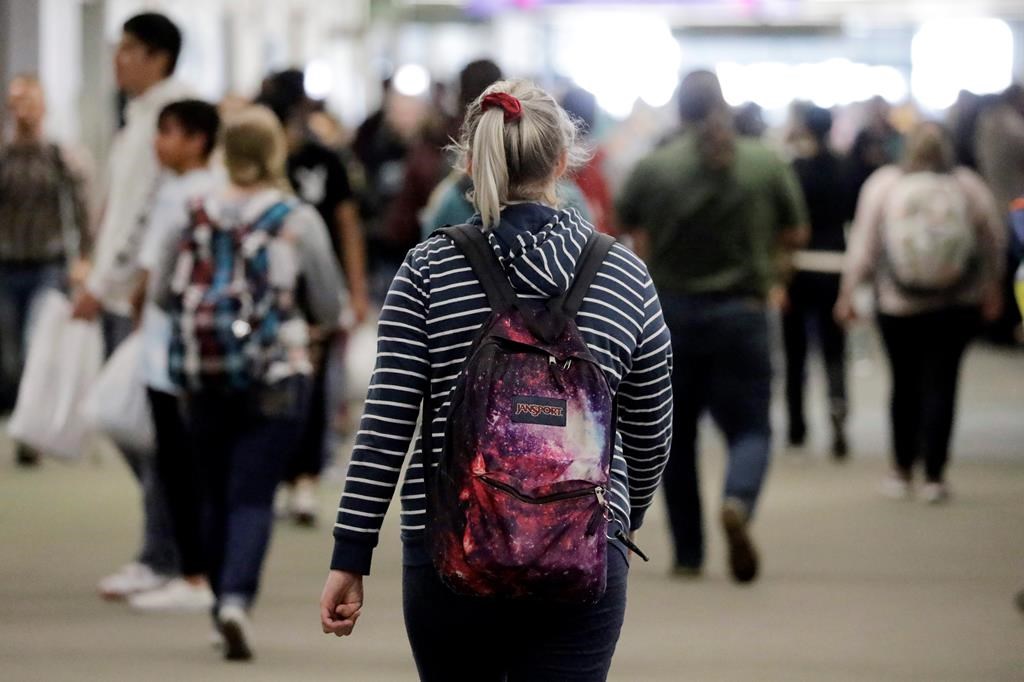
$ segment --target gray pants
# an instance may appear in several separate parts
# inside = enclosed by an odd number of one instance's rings
[[[137,453],[121,448],[124,459],[141,487],[143,510],[143,533],[142,544],[136,559],[139,563],[144,564],[158,574],[173,575],[179,574],[179,556],[170,511],[165,492],[157,471],[155,458],[152,453]],[[102,325],[106,355],[110,356],[120,343],[130,335],[133,329],[133,321],[126,317],[103,312]]]

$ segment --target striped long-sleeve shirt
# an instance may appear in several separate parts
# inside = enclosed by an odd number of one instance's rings
[[[450,402],[448,398],[477,333],[491,313],[485,294],[464,256],[446,236],[434,236],[410,251],[392,284],[379,319],[377,357],[337,516],[332,568],[367,574],[382,523],[412,444],[422,402],[428,390],[436,413],[431,423],[434,451],[428,461],[437,462]],[[655,494],[669,453],[672,425],[671,348],[658,297],[645,265],[625,247],[616,243],[600,269],[575,320],[593,354],[605,372],[618,404],[617,434],[611,469],[611,503],[616,523],[632,531],[638,528]],[[517,204],[504,209],[501,224],[487,235],[519,297],[546,300],[567,290],[583,246],[593,229],[574,209],[559,211],[536,204]],[[415,443],[401,490],[401,528],[408,564],[426,559],[422,546],[426,510],[421,443]]]

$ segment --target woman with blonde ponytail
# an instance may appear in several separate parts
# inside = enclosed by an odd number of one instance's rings
[[[389,292],[380,317],[377,360],[338,513],[331,567],[320,601],[323,632],[350,636],[363,610],[363,586],[382,523],[404,467],[407,472],[401,487],[404,609],[407,633],[422,681],[539,680],[598,682],[606,679],[623,621],[630,548],[657,488],[671,438],[671,350],[656,291],[644,264],[625,247],[599,237],[575,209],[556,209],[556,182],[584,157],[573,121],[549,94],[525,80],[496,82],[468,107],[459,145],[462,169],[472,178],[475,214],[466,225],[446,229],[410,251]],[[594,515],[586,533],[572,534],[572,520],[555,516],[546,525],[566,535],[554,550],[571,563],[584,542],[596,555],[600,585],[587,600],[573,602],[571,579],[550,593],[530,592],[530,566],[504,565],[515,576],[495,590],[461,588],[446,561],[478,546],[466,524],[465,537],[451,546],[438,542],[443,520],[464,512],[462,502],[448,502],[435,472],[440,457],[450,458],[445,424],[464,417],[509,426],[488,456],[512,462],[512,450],[526,438],[544,438],[549,443],[586,440],[588,414],[570,404],[564,410],[540,393],[534,404],[508,399],[450,401],[460,375],[479,377],[479,365],[467,362],[481,328],[493,329],[511,313],[530,320],[545,319],[544,311],[558,310],[576,324],[581,354],[558,364],[562,372],[587,361],[617,406],[618,425],[595,457],[609,462],[597,497],[606,513]],[[505,528],[527,527],[537,517],[508,509]],[[601,468],[568,458],[566,474]],[[423,439],[413,439],[422,411]],[[544,334],[546,327],[527,323],[533,333]]]

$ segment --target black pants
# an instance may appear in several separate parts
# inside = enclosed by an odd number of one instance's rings
[[[148,395],[154,422],[156,437],[156,467],[159,480],[162,485],[170,514],[174,536],[179,552],[181,573],[186,576],[206,575],[207,569],[202,541],[201,516],[203,507],[202,488],[199,479],[202,469],[184,421],[181,402],[177,396],[150,389]]]
[[[830,413],[841,420],[845,416],[847,401],[845,352],[846,344],[845,330],[834,321],[833,310],[839,291],[839,276],[825,273],[801,273],[796,275],[789,289],[789,308],[783,316],[783,328],[786,362],[786,396],[791,433],[805,431],[804,394],[807,372],[808,341],[811,331],[815,332],[820,345],[826,371]]]
[[[403,568],[403,596],[406,628],[421,681],[427,682],[602,682],[606,679],[624,619],[628,565],[621,551],[609,545],[607,591],[595,605],[583,606],[488,600],[456,595],[442,583],[432,565]]]
[[[942,482],[948,457],[954,417],[960,365],[966,347],[980,327],[979,311],[975,308],[957,307],[917,315],[905,316],[879,315],[879,322],[891,367],[892,377],[891,415],[894,461],[896,468],[909,474],[918,460],[923,460],[927,481]]]
[[[326,458],[328,419],[327,384],[327,355],[332,351],[332,336],[318,343],[319,362],[315,362],[308,409],[300,439],[289,458],[284,480],[291,483],[302,477],[317,477],[321,474]]]

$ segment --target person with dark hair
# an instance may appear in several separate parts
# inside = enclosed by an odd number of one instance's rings
[[[22,73],[11,80],[7,92],[7,112],[13,123],[12,136],[0,150],[0,356],[3,360],[0,375],[0,409],[7,412],[15,402],[25,360],[34,303],[43,292],[54,289],[67,290],[69,281],[81,273],[80,255],[89,250],[91,238],[88,199],[88,166],[81,154],[48,140],[44,130],[46,111],[45,94],[37,76]],[[35,466],[39,461],[38,451],[19,444],[16,449],[16,462],[21,466]]]
[[[627,181],[617,203],[622,226],[634,236],[638,252],[646,260],[660,295],[671,334],[675,367],[672,380],[675,397],[672,450],[663,483],[675,547],[674,575],[699,577],[704,561],[704,538],[697,466],[697,428],[700,416],[708,410],[727,438],[729,458],[720,518],[727,537],[731,572],[737,582],[750,582],[758,577],[759,559],[748,529],[769,464],[771,449],[770,405],[772,376],[767,303],[770,291],[779,284],[774,257],[779,250],[801,246],[807,239],[806,210],[797,179],[790,168],[776,154],[755,139],[737,137],[716,75],[698,70],[683,78],[677,95],[683,133],[641,161]]]
[[[754,102],[748,102],[736,108],[734,112],[734,122],[738,135],[759,139],[763,137],[767,129],[767,125],[765,121],[762,107]]]
[[[382,102],[380,108],[368,117],[357,129],[352,145],[352,151],[362,167],[365,183],[360,192],[360,211],[366,232],[372,295],[375,304],[382,301],[401,257],[387,237],[385,226],[390,208],[402,187],[409,146],[407,139],[399,132],[391,119],[393,93],[391,79],[382,80]]]
[[[914,469],[923,459],[925,479],[923,498],[930,504],[944,503],[951,496],[945,477],[955,413],[957,387],[962,356],[983,319],[996,319],[1003,305],[1000,284],[1004,265],[1005,225],[992,193],[977,174],[956,164],[951,140],[941,126],[927,122],[919,125],[909,136],[902,165],[887,165],[871,176],[863,188],[852,229],[835,314],[842,324],[857,319],[852,296],[860,284],[871,283],[875,292],[877,316],[892,374],[891,412],[893,468],[882,489],[887,496],[905,500],[913,494]]]
[[[468,104],[475,100],[483,90],[501,78],[501,71],[497,64],[487,58],[468,63],[460,72],[457,110],[452,113],[441,110],[434,111],[410,146],[401,189],[390,208],[385,221],[384,233],[396,254],[403,255],[421,240],[420,212],[429,204],[432,193],[452,170],[451,160],[445,151],[451,140],[456,139]]]
[[[786,392],[789,421],[788,438],[790,445],[803,446],[807,430],[804,412],[804,393],[809,332],[814,331],[822,353],[828,385],[829,412],[833,429],[832,452],[836,458],[846,457],[848,449],[844,426],[848,409],[845,376],[845,334],[832,315],[839,289],[839,276],[845,244],[845,225],[853,215],[847,210],[851,203],[843,195],[849,188],[842,175],[842,160],[830,149],[829,138],[832,127],[831,111],[812,105],[803,111],[802,128],[809,147],[808,154],[795,160],[793,164],[808,206],[811,234],[806,250],[798,252],[794,259],[796,272],[789,284],[787,302],[782,318],[786,360]]]
[[[188,219],[190,202],[215,190],[219,183],[209,165],[209,159],[218,138],[220,118],[215,106],[202,100],[183,100],[166,105],[159,113],[155,150],[161,165],[170,176],[162,184],[148,213],[138,260],[143,276],[137,299],[143,347],[142,368],[155,429],[156,445],[154,455],[159,487],[166,499],[179,556],[180,575],[157,589],[129,596],[131,606],[142,611],[205,611],[213,606],[213,594],[206,576],[208,568],[202,544],[201,513],[203,502],[198,481],[202,470],[183,418],[180,392],[171,380],[167,364],[171,335],[171,321],[157,301],[157,283],[163,279],[162,267],[168,254],[176,252]]]
[[[182,43],[180,30],[164,15],[145,13],[126,20],[114,59],[117,85],[128,98],[124,126],[117,134],[110,153],[105,207],[91,259],[91,270],[83,288],[76,296],[73,311],[76,318],[91,320],[99,317],[103,327],[106,350],[109,355],[130,333],[134,325],[132,300],[140,277],[138,254],[148,213],[164,177],[153,144],[159,113],[167,104],[189,97],[189,89],[172,78]],[[159,587],[178,571],[177,552],[168,512],[158,486],[153,457],[145,453],[121,451],[143,490],[144,543],[137,560],[100,582],[99,592],[108,599],[120,599]]]
[[[257,102],[268,106],[278,118],[284,128],[288,145],[287,174],[290,185],[302,200],[316,208],[328,229],[330,241],[346,279],[354,322],[361,323],[368,317],[370,307],[367,276],[365,239],[349,177],[339,155],[318,141],[309,129],[308,120],[314,104],[306,95],[303,73],[295,68],[273,74],[265,80]],[[285,476],[284,509],[298,525],[315,526],[318,507],[316,486],[328,455],[328,358],[342,355],[334,345],[344,343],[343,332],[313,336],[315,368],[308,417],[301,440],[293,452]]]

